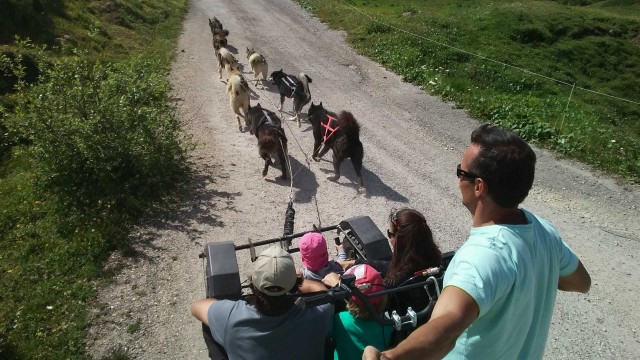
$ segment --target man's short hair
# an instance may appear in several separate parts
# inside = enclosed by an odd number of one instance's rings
[[[526,198],[534,180],[536,156],[530,146],[516,134],[493,125],[484,124],[473,131],[471,135],[471,143],[479,146],[480,150],[476,157],[469,165],[469,171],[477,175],[484,180],[488,187],[489,196],[498,205],[504,208],[515,208]]]

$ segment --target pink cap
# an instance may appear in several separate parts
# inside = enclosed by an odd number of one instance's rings
[[[372,267],[367,264],[359,264],[350,268],[345,271],[344,275],[355,275],[356,277],[355,284],[362,293],[367,295],[385,290],[384,282],[381,275]],[[376,304],[382,300],[382,297],[377,297],[369,298],[369,302],[372,304]],[[356,302],[359,306],[363,305],[360,299],[355,296],[352,296],[352,300]]]
[[[327,265],[329,258],[326,241],[322,234],[317,232],[309,232],[302,236],[299,242],[299,248],[303,265],[312,271],[316,272],[318,271]]]

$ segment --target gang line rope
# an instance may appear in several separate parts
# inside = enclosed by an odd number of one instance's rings
[[[282,123],[286,125],[290,135],[292,136],[298,147],[304,156],[307,168],[311,171],[311,163],[308,154],[304,150],[287,121],[283,116],[283,111],[277,107],[275,103],[272,101],[264,90],[257,87],[257,83],[253,86],[255,90],[259,91],[261,96],[260,99],[265,98],[273,108],[275,110],[278,112]],[[295,174],[292,171],[292,169],[288,151],[286,151],[286,158],[290,176],[290,186],[289,201],[292,202],[293,186],[293,180],[296,175],[302,170],[302,166],[297,170]],[[318,222],[318,226],[321,227],[321,218],[317,198],[315,195],[313,197],[315,205]],[[264,87],[264,80],[259,80],[263,87]],[[280,146],[285,150],[280,140]]]

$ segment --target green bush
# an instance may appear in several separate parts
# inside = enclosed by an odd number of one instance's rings
[[[75,56],[64,60],[44,71],[41,82],[33,86],[27,94],[19,96],[15,111],[6,117],[6,127],[32,142],[31,150],[41,166],[37,181],[41,188],[58,194],[78,208],[95,208],[99,203],[137,211],[139,202],[152,198],[175,180],[183,171],[185,159],[179,124],[173,110],[166,103],[167,84],[159,62],[141,56],[117,63],[108,63],[89,60],[81,56]]]

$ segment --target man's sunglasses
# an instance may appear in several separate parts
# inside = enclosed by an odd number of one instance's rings
[[[461,164],[458,164],[456,174],[458,178],[464,177],[473,180],[480,177],[481,176],[466,171],[461,169]]]

